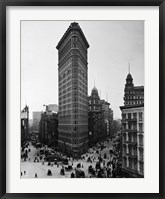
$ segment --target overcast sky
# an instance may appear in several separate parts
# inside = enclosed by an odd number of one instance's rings
[[[88,95],[91,95],[91,90],[94,86],[94,81],[100,95],[101,92],[101,98],[109,101],[114,112],[114,118],[121,118],[121,112],[119,108],[123,103],[125,80],[128,73],[128,66],[130,61],[130,72],[132,75],[134,84],[139,86],[144,85],[144,21],[77,21],[85,35],[90,46],[88,50]],[[43,110],[43,104],[58,104],[58,53],[56,46],[63,35],[69,26],[74,21],[22,21],[21,24],[21,110],[26,104],[29,106],[30,114],[30,118],[32,118],[32,112]]]

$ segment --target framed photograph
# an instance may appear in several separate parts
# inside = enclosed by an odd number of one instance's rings
[[[163,79],[164,73],[164,20],[165,5],[164,1],[119,1],[61,1],[9,1],[0,1],[1,65],[0,114],[1,141],[0,160],[0,198],[7,198],[70,198],[74,197],[81,198],[89,197],[108,198],[118,197],[123,198],[164,198],[164,163],[165,155],[163,146],[164,138],[164,128],[163,124],[164,118],[164,83]]]

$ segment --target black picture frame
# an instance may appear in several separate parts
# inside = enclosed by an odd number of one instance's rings
[[[42,0],[34,0],[36,1],[28,0],[0,0],[0,58],[0,198],[39,198],[78,198],[142,198],[148,198],[153,199],[157,198],[161,199],[165,198],[165,187],[164,183],[165,177],[164,167],[165,163],[165,148],[162,143],[165,143],[165,138],[164,134],[165,126],[164,118],[165,112],[165,108],[164,104],[165,98],[165,91],[164,93],[165,85],[165,1],[161,0],[78,0],[48,0],[50,1]],[[98,193],[62,193],[58,194],[42,193],[27,193],[6,193],[6,142],[6,84],[6,20],[6,6],[159,6],[159,193],[104,193],[106,194]]]

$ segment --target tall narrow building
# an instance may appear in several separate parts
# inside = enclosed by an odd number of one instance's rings
[[[87,99],[88,85],[88,73],[87,50],[89,47],[89,45],[82,30],[79,25],[80,24],[73,22],[69,27],[59,42],[56,48],[58,49],[58,61],[59,95],[59,127],[58,129],[59,133],[58,142],[59,146],[67,153],[73,155],[79,155],[87,150],[88,142],[88,103]]]

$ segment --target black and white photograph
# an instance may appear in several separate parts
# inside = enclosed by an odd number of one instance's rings
[[[21,84],[20,137],[20,179],[33,178],[139,178],[145,178],[145,165],[144,161],[145,157],[144,114],[144,73],[145,69],[144,62],[144,20],[81,20],[74,20],[70,21],[64,20],[22,20],[20,23],[20,80]]]

